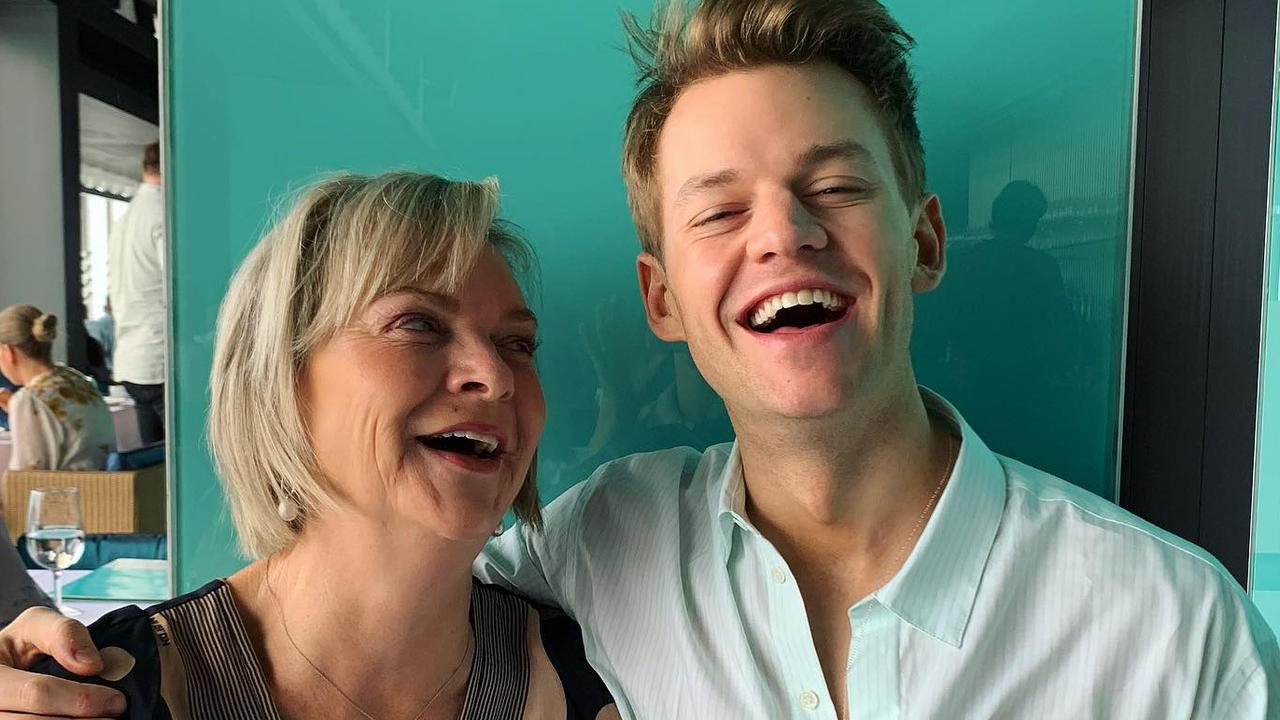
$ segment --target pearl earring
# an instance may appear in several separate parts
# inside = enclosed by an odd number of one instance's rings
[[[493,532],[491,537],[499,537],[503,534],[504,530],[503,524],[499,523]]]
[[[281,520],[287,523],[291,523],[297,519],[298,515],[298,507],[290,500],[286,498],[282,498],[277,505],[277,513]]]

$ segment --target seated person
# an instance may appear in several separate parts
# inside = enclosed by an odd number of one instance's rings
[[[51,362],[52,343],[57,333],[57,318],[30,305],[13,305],[0,312],[0,372],[23,387],[7,400],[12,446],[9,469],[99,470],[104,468],[108,454],[115,451],[115,436],[110,411],[92,381],[73,369]]]
[[[7,409],[8,403],[13,394],[13,392],[20,388],[6,377],[0,373],[0,430],[8,430],[9,428]]]

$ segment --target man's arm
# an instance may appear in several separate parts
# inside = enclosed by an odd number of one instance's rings
[[[50,655],[63,667],[87,677],[103,671],[103,663],[86,627],[48,608],[30,608],[0,632],[0,718],[28,718],[53,717],[94,718],[116,717],[125,711],[125,696],[111,688],[79,683],[24,671],[43,655]]]
[[[557,607],[576,619],[574,611],[573,577],[577,552],[580,542],[580,528],[579,515],[583,497],[588,493],[592,479],[571,488],[543,509],[543,527],[540,531],[521,521],[488,543],[474,564],[473,573],[480,581],[501,585],[541,604]]]

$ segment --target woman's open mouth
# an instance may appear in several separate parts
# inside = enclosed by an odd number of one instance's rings
[[[421,446],[450,461],[467,469],[480,472],[491,472],[499,466],[504,452],[501,446],[501,440],[497,436],[466,430],[454,430],[431,435],[419,436],[415,439]]]

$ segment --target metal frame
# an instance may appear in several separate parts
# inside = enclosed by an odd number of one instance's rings
[[[1218,558],[1243,585],[1249,581],[1256,431],[1258,360],[1271,157],[1263,151],[1270,146],[1277,7],[1274,0],[1146,0],[1143,9],[1128,318],[1120,504],[1156,524],[1199,544]]]
[[[131,23],[92,0],[59,0],[57,4],[63,217],[65,328],[81,328],[85,319],[79,258],[82,250],[80,200],[80,137],[79,95],[83,93],[154,124],[159,124],[158,55],[155,38],[141,26]],[[67,332],[67,365],[84,370],[88,366],[83,333]]]

